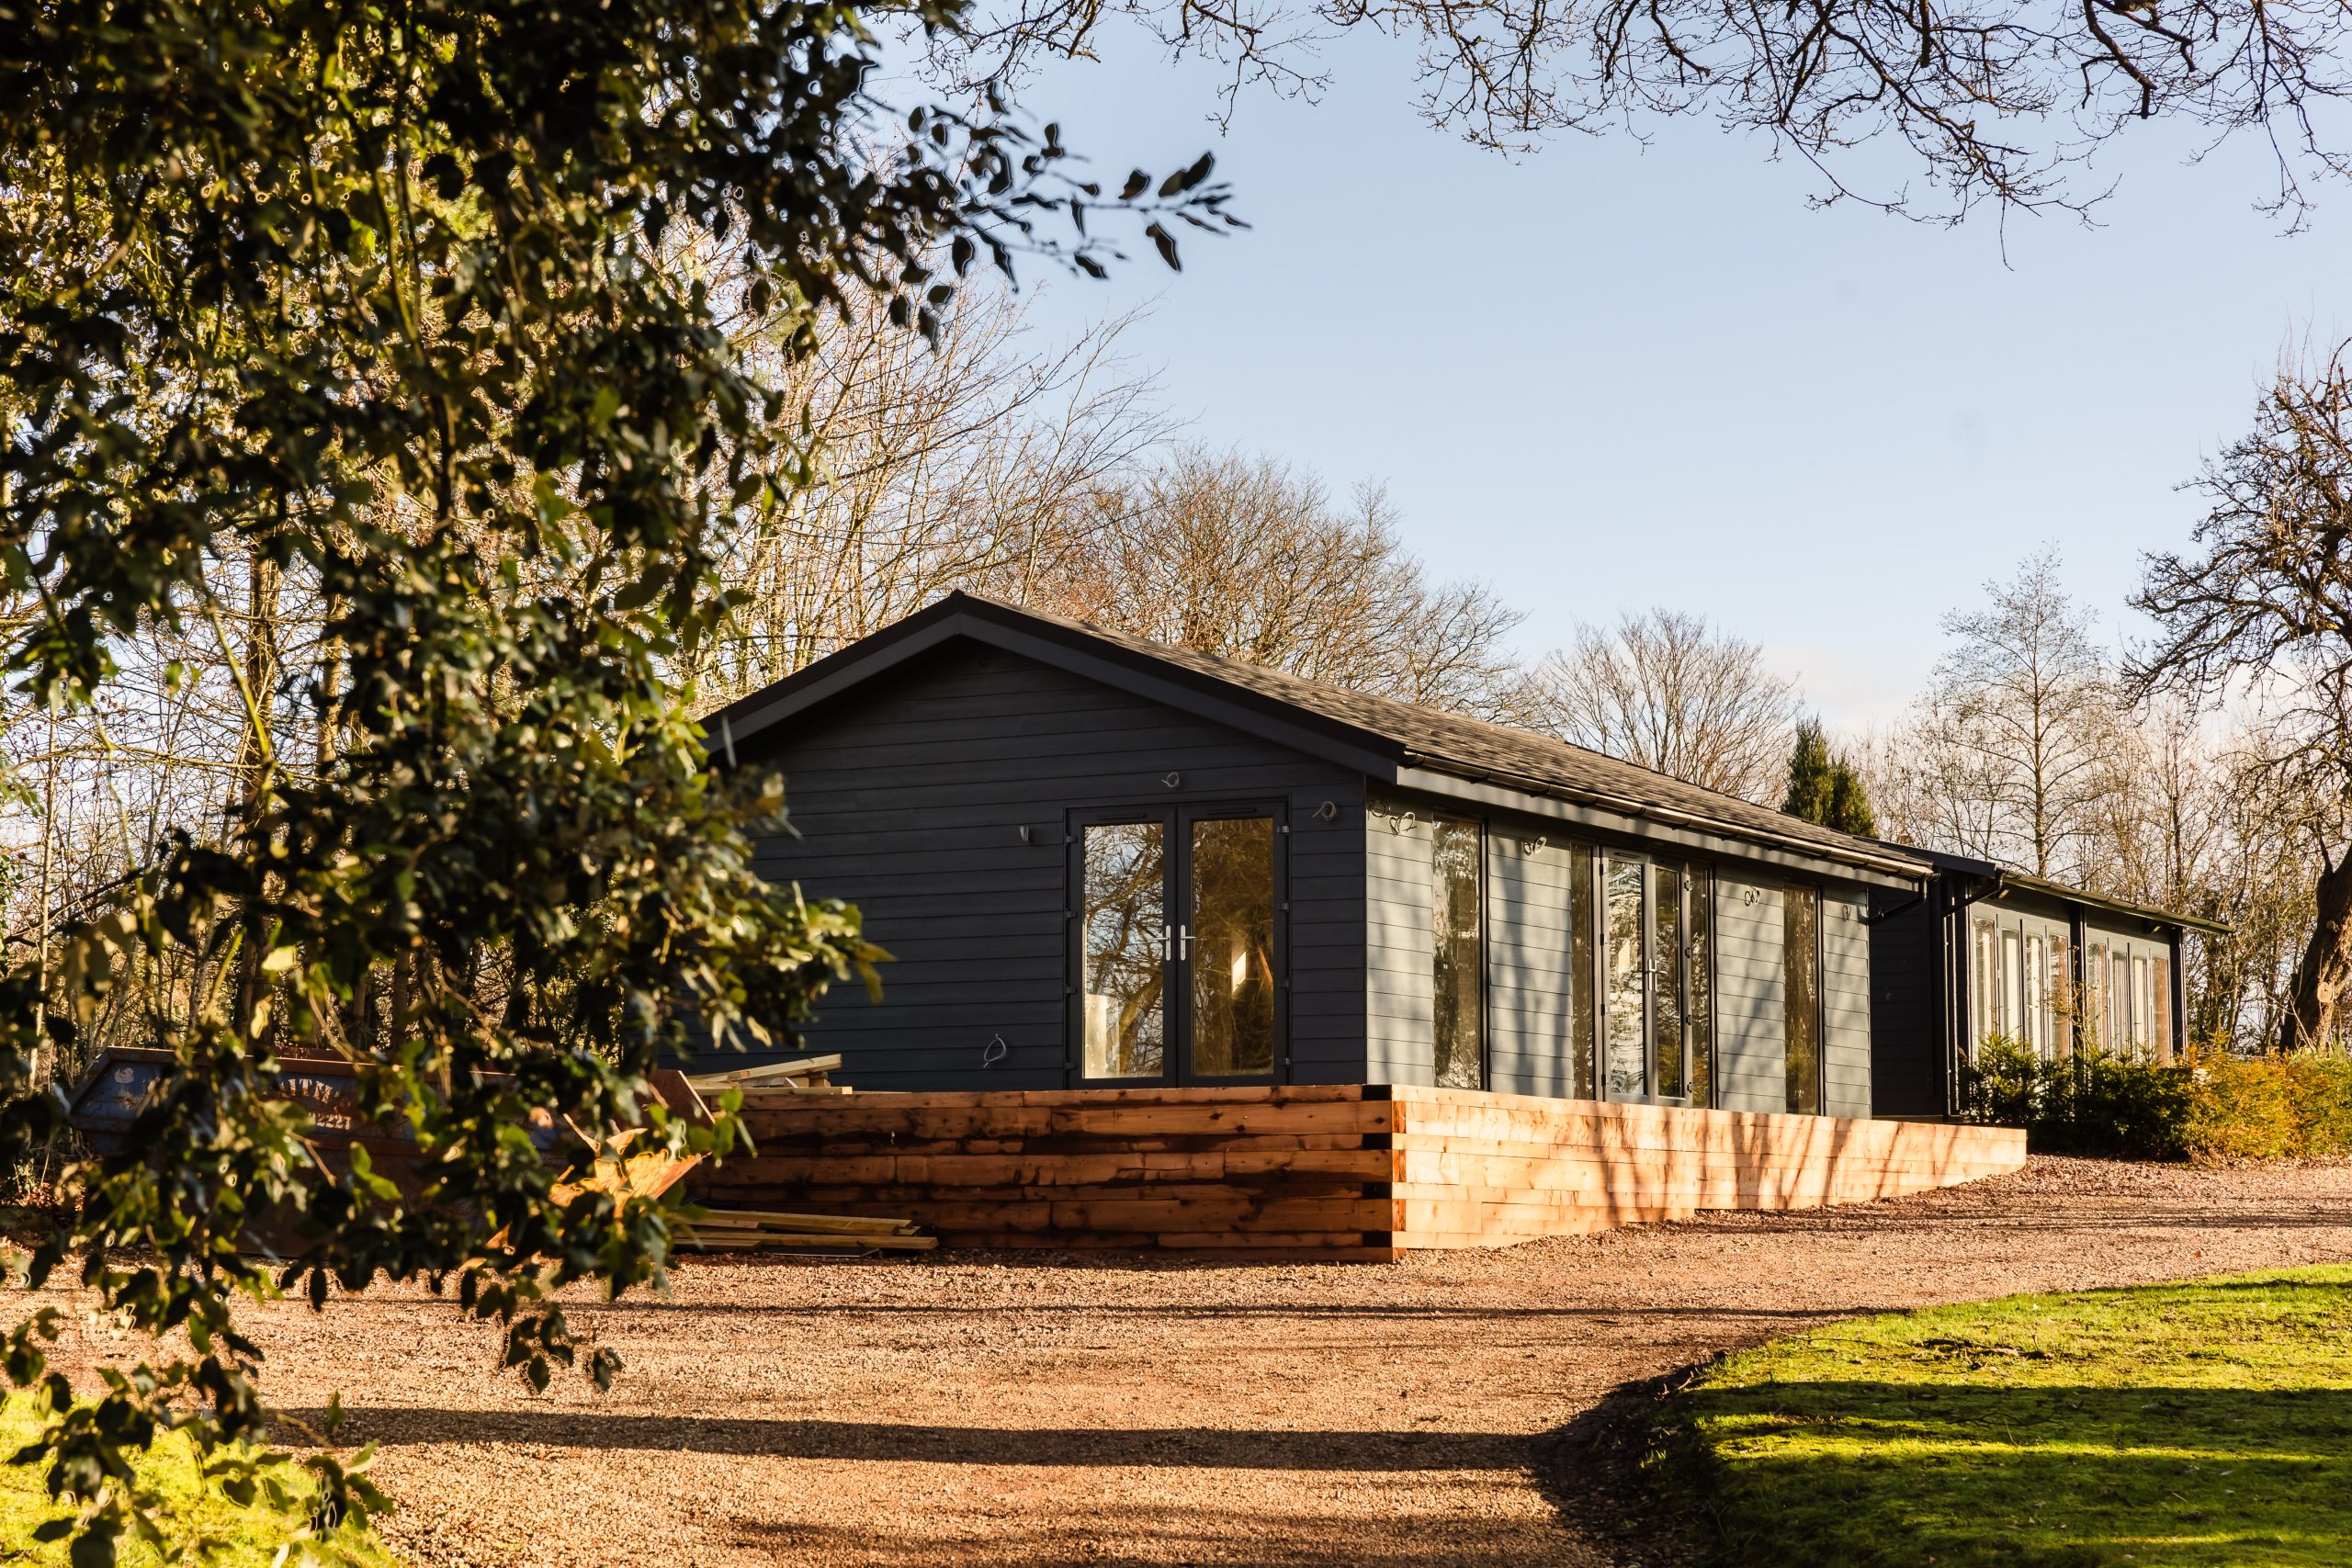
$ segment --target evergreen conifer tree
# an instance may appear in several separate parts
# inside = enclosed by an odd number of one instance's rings
[[[1790,765],[1790,783],[1782,811],[1810,822],[1864,837],[1875,836],[1875,818],[1863,784],[1846,757],[1830,752],[1822,727],[1817,719],[1806,719],[1799,723]]]

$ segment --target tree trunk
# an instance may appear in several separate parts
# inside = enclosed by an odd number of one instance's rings
[[[2280,1048],[2286,1051],[2326,1046],[2337,1032],[2339,1006],[2347,985],[2352,982],[2352,852],[2347,852],[2324,866],[2315,887],[2315,926],[2295,976],[2289,1011],[2280,1034]]]

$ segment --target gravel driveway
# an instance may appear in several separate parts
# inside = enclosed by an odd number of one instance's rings
[[[1162,1563],[1582,1565],[1604,1562],[1538,1486],[1552,1433],[1615,1385],[1837,1315],[1936,1302],[2352,1258],[2352,1168],[2209,1172],[2037,1158],[2020,1174],[1901,1201],[1784,1215],[1736,1215],[1379,1266],[1253,1267],[1014,1260],[969,1254],[882,1263],[685,1263],[672,1298],[584,1312],[628,1368],[609,1397],[562,1381],[543,1398],[495,1370],[490,1337],[422,1294],[391,1292],[254,1314],[276,1399],[300,1409],[343,1389],[356,1432],[384,1443],[377,1477],[404,1505],[385,1533],[420,1565]]]

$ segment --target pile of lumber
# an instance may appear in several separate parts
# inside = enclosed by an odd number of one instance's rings
[[[711,1095],[729,1089],[805,1095],[847,1095],[852,1089],[831,1085],[829,1075],[842,1066],[842,1056],[836,1054],[761,1065],[729,1071],[692,1075],[686,1079],[696,1091]]]
[[[914,1221],[901,1218],[742,1210],[714,1210],[691,1224],[691,1244],[702,1250],[748,1250],[766,1247],[929,1250],[939,1245],[935,1236],[919,1235]]]

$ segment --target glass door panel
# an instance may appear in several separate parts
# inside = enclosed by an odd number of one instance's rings
[[[1653,863],[1651,966],[1652,1025],[1655,1095],[1679,1100],[1689,1093],[1679,968],[1682,947],[1682,869],[1675,865]]]
[[[1178,944],[1189,975],[1189,1066],[1192,1076],[1206,1077],[1272,1075],[1275,1060],[1275,824],[1268,816],[1196,819],[1190,822],[1187,919]]]
[[[1161,1077],[1167,1069],[1166,966],[1170,953],[1167,889],[1166,829],[1161,822],[1089,824],[1082,829],[1082,900],[1080,922],[1085,1077]]]
[[[1645,950],[1645,863],[1610,858],[1604,863],[1602,892],[1605,919],[1603,968],[1605,1093],[1610,1100],[1640,1099],[1648,1093],[1648,954]]]

